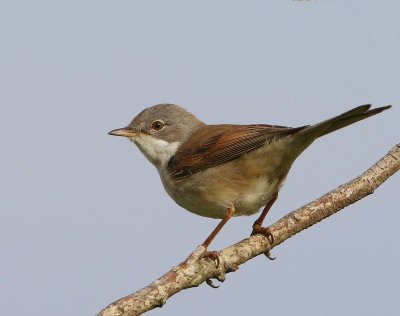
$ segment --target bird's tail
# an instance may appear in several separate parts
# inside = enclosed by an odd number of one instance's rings
[[[300,148],[303,147],[303,151],[307,147],[317,138],[352,124],[369,117],[377,114],[391,107],[391,105],[381,107],[370,110],[371,104],[362,105],[355,108],[342,114],[303,129],[296,134],[295,140],[298,144]]]

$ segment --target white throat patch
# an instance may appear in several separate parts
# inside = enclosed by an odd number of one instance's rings
[[[169,143],[163,140],[155,138],[149,135],[141,134],[133,138],[128,138],[135,143],[140,150],[150,162],[158,168],[159,167],[166,164],[175,153],[180,145],[180,143],[178,142]]]

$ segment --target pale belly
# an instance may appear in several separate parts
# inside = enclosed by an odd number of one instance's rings
[[[205,186],[200,185],[195,187],[188,185],[180,186],[179,190],[172,192],[167,189],[167,191],[177,204],[189,211],[198,215],[213,218],[223,218],[228,208],[234,208],[234,216],[251,215],[257,212],[270,201],[273,195],[278,189],[278,179],[270,181],[264,178],[253,179],[251,184],[240,190],[233,191],[226,187],[221,189],[209,184]],[[225,185],[229,186],[230,181],[226,181]]]
[[[279,190],[278,184],[280,179],[267,179],[263,177],[259,178],[254,180],[246,191],[244,191],[242,195],[239,199],[235,201],[235,216],[248,215],[254,214],[260,210],[260,208],[265,206],[272,198],[273,194]]]

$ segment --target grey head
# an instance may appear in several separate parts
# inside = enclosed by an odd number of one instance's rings
[[[168,161],[175,153],[179,146],[196,130],[205,124],[198,119],[192,114],[176,104],[158,104],[145,109],[134,118],[126,127],[114,130],[108,133],[111,135],[126,137],[137,145],[146,157],[158,168],[165,165]]]

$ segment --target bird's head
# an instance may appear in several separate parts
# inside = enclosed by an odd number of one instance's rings
[[[126,137],[131,141],[136,144],[150,162],[152,162],[157,168],[166,164],[175,153],[181,144],[198,128],[205,124],[199,120],[193,115],[178,105],[170,104],[159,104],[151,107],[147,108],[140,113],[130,122],[128,126],[110,131],[109,135]]]

